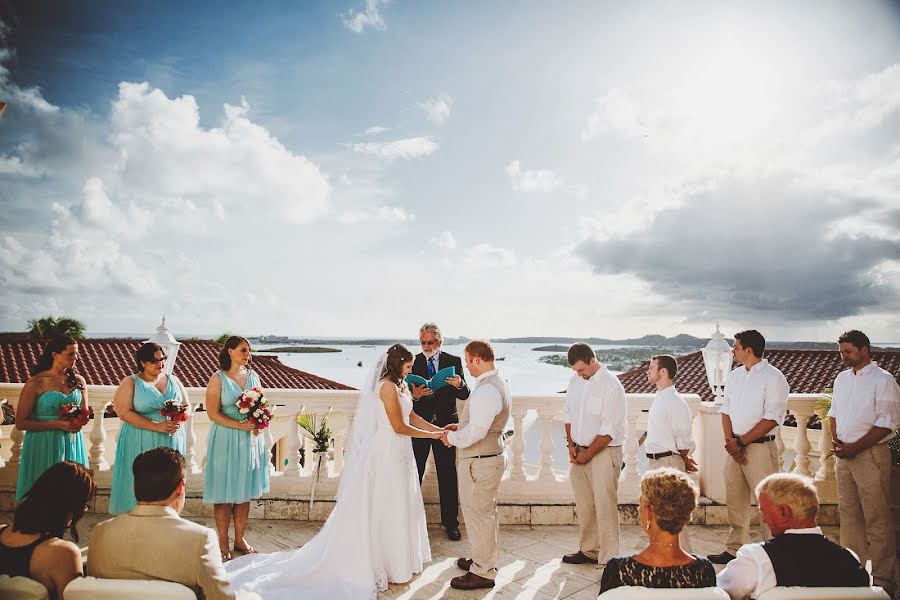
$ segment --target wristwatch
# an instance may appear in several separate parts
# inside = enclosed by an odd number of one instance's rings
[[[734,435],[734,437],[739,448],[746,448],[746,444],[742,441],[740,436],[738,435]]]

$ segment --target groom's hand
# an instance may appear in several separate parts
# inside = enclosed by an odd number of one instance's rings
[[[448,448],[453,446],[453,445],[449,440],[449,439],[448,435],[449,431],[445,431],[441,437],[441,440]]]
[[[446,431],[457,431],[458,429],[458,423],[450,423],[452,424],[448,424],[443,427]]]
[[[428,396],[433,394],[433,390],[428,387],[424,385],[413,385],[412,394],[414,400],[417,400],[423,397]]]

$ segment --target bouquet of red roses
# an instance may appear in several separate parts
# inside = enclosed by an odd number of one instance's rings
[[[268,427],[272,418],[275,408],[268,400],[265,396],[261,388],[255,387],[245,391],[238,397],[237,402],[238,409],[241,414],[246,414],[249,420],[255,425],[259,431]]]
[[[77,403],[68,403],[60,406],[59,413],[59,418],[70,424],[70,428],[73,425],[77,426],[79,429],[88,424],[90,415],[89,409]],[[70,435],[73,442],[75,433],[71,431]]]
[[[173,399],[167,399],[164,403],[159,412],[164,417],[170,421],[181,422],[187,421],[189,417],[187,413],[187,406]]]

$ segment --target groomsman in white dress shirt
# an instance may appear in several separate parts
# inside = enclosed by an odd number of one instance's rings
[[[619,554],[619,527],[617,501],[618,481],[622,464],[622,447],[626,434],[626,398],[624,389],[618,378],[597,361],[593,350],[585,343],[575,343],[568,350],[568,362],[575,373],[571,378],[566,393],[567,417],[565,425],[570,464],[570,478],[573,487],[580,530],[579,551],[563,556],[563,562],[574,564],[591,563],[605,565],[608,559]]]
[[[651,358],[647,373],[648,381],[657,386],[657,392],[649,410],[647,434],[644,444],[644,449],[649,461],[649,469],[672,467],[689,473],[697,471],[697,464],[689,455],[692,442],[692,413],[690,408],[675,388],[673,381],[677,373],[677,361],[672,355],[658,355]],[[686,526],[678,537],[681,545],[686,552],[691,552],[690,538]]]
[[[838,342],[843,363],[848,367],[835,378],[829,420],[836,461],[841,544],[854,551],[864,565],[871,558],[874,583],[882,587],[892,595],[896,593],[895,566],[895,530],[890,505],[891,456],[887,443],[900,425],[900,387],[894,377],[871,360],[869,339],[862,331],[852,330],[840,335]]]
[[[499,557],[499,520],[497,510],[497,491],[507,464],[503,435],[503,431],[509,419],[511,404],[509,388],[496,369],[494,352],[490,343],[483,340],[473,340],[466,345],[464,354],[467,369],[475,379],[469,398],[460,411],[458,425],[451,424],[442,439],[446,445],[457,447],[456,454],[460,503],[471,548],[471,558],[459,558],[456,565],[468,573],[451,579],[451,587],[458,589],[493,588]]]
[[[741,366],[733,370],[726,379],[723,402],[720,408],[726,450],[730,456],[725,461],[724,475],[726,491],[726,506],[731,529],[726,544],[726,550],[719,554],[707,556],[710,561],[717,564],[726,564],[735,558],[738,550],[749,541],[749,528],[753,511],[751,506],[752,498],[760,481],[777,470],[777,451],[773,430],[784,423],[789,386],[783,374],[764,359],[765,339],[757,330],[747,330],[735,334],[734,358]],[[771,537],[768,527],[762,522],[765,538]]]

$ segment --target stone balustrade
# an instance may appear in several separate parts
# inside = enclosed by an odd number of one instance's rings
[[[271,389],[265,393],[278,406],[270,428],[263,433],[272,452],[271,490],[267,497],[286,500],[308,499],[313,479],[312,443],[296,424],[297,415],[306,413],[327,419],[333,434],[333,447],[316,483],[316,500],[332,501],[341,474],[343,449],[353,417],[359,392],[351,391]],[[563,394],[514,394],[511,415],[513,434],[507,441],[509,464],[499,491],[499,502],[509,505],[572,505],[573,497],[568,478],[568,462],[564,436],[565,404]],[[837,502],[833,459],[828,431],[807,429],[807,418],[815,412],[819,395],[792,394],[787,407],[797,417],[798,427],[781,427],[776,437],[783,469],[815,477],[823,504]],[[701,402],[697,395],[684,395],[694,413],[694,457],[701,469],[697,477],[702,495],[715,503],[724,503],[724,489],[721,475],[725,456],[718,406]],[[115,445],[120,424],[117,418],[103,418],[103,411],[112,401],[114,386],[88,386],[88,400],[96,416],[82,432],[89,450],[89,461],[101,490],[109,488],[115,463]],[[621,504],[635,504],[639,495],[640,473],[648,464],[639,444],[647,425],[647,413],[653,400],[653,394],[628,394],[628,432],[624,447],[624,466],[620,477],[619,498]],[[186,423],[188,493],[196,498],[202,491],[207,437],[211,421],[202,410]],[[8,425],[0,428],[0,487],[3,491],[14,488],[18,472],[23,433]],[[432,464],[428,466],[422,491],[427,503],[437,501],[437,485]],[[23,384],[0,384],[0,396],[16,407]],[[203,401],[204,388],[189,388],[188,393],[194,407]]]

